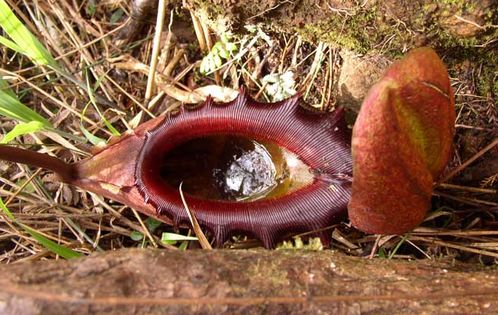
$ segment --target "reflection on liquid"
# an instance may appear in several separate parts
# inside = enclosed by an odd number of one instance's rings
[[[242,201],[252,201],[264,198],[276,198],[290,193],[311,183],[314,177],[308,166],[301,161],[296,155],[274,143],[230,135],[215,135],[191,140],[178,146],[165,154],[161,161],[161,177],[167,185],[177,188],[181,182],[185,193],[201,198],[208,199]]]

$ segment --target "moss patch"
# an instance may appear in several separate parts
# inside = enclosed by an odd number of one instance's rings
[[[236,31],[243,31],[245,24],[263,23],[266,28],[277,32],[298,33],[306,40],[312,42],[322,41],[336,47],[343,47],[359,53],[380,52],[396,56],[413,47],[429,45],[437,49],[461,47],[469,48],[485,43],[498,36],[498,29],[489,27],[497,17],[498,4],[485,0],[462,1],[458,0],[447,0],[435,2],[427,0],[401,1],[377,1],[369,2],[362,6],[353,1],[343,0],[330,1],[326,4],[315,0],[307,0],[289,3],[281,3],[270,0],[233,2],[231,1],[193,0],[194,6],[207,12],[211,21],[221,20],[227,21],[230,28]]]

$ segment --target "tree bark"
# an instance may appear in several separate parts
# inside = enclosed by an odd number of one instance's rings
[[[129,249],[98,254],[76,260],[41,261],[1,266],[0,286],[0,313],[5,314],[214,314],[356,314],[362,313],[403,314],[476,314],[498,310],[498,273],[494,270],[459,264],[451,264],[435,261],[407,261],[358,258],[327,250],[317,252],[284,250],[272,251],[260,250],[170,251]]]

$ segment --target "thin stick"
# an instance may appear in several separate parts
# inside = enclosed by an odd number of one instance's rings
[[[159,3],[157,15],[156,28],[154,36],[151,60],[145,96],[145,103],[147,104],[151,98],[154,85],[155,73],[157,65],[159,51],[161,40],[161,35],[164,23],[164,19],[166,10],[166,0],[159,0]]]
[[[494,189],[488,189],[475,187],[471,187],[458,185],[452,184],[441,183],[437,186],[444,189],[452,189],[465,191],[479,193],[498,194],[498,190]]]
[[[32,182],[33,178],[39,174],[39,170],[37,170],[24,182],[22,184],[16,192],[9,196],[9,197],[4,204],[6,205],[4,206],[8,206],[17,195],[22,191],[23,191],[26,186]]]
[[[484,205],[492,207],[498,207],[498,203],[493,202],[489,201],[472,198],[460,197],[455,196],[438,191],[433,191],[433,195],[439,196],[450,199],[458,201],[463,203],[472,205],[476,206],[480,206]]]
[[[194,214],[195,213],[192,213],[187,204],[183,194],[182,187],[183,182],[181,182],[179,186],[179,191],[181,199],[186,210],[193,227],[194,232],[196,235],[202,248],[204,249],[211,250],[212,248],[209,242],[203,232]]]
[[[206,53],[210,50],[209,49],[205,40],[205,37],[203,33],[203,29],[198,18],[197,17],[193,12],[194,11],[189,10],[193,24],[194,29],[199,45],[201,52]]]
[[[440,180],[438,182],[442,183],[447,181],[453,177],[458,173],[464,169],[473,162],[495,146],[498,145],[498,138],[495,138],[493,141],[484,148],[478,152],[472,157],[459,166],[454,169]]]
[[[380,238],[381,240],[382,235],[377,235],[374,245],[369,256],[369,259],[373,259],[377,250],[379,246]]]
[[[413,241],[417,240],[422,241],[426,243],[433,244],[441,246],[446,247],[457,249],[459,250],[473,253],[498,258],[498,254],[490,251],[480,250],[459,245],[451,243],[423,237],[412,237],[411,240]]]
[[[149,230],[145,225],[143,221],[140,217],[137,211],[133,208],[131,208],[132,211],[139,223],[142,228],[142,233],[148,237],[154,247],[157,248],[158,246],[154,239]]]
[[[32,166],[39,167],[55,172],[60,177],[63,182],[69,183],[73,182],[77,175],[74,166],[52,156],[28,150],[6,145],[0,145],[0,159],[18,163],[27,164]]]

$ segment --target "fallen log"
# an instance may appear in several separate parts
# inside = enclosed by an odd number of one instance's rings
[[[352,257],[333,251],[252,250],[178,251],[128,249],[92,255],[81,259],[40,261],[1,266],[0,293],[0,313],[5,314],[170,314],[353,314],[361,313],[418,314],[474,314],[498,310],[498,274],[494,268],[488,269],[479,266],[431,260],[408,261]]]

